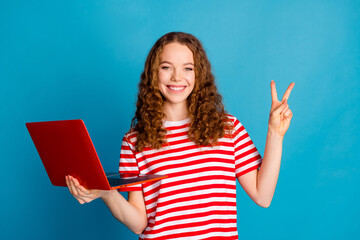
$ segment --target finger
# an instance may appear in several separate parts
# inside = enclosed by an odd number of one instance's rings
[[[80,204],[84,204],[86,201],[82,199],[79,195],[79,194],[76,193],[77,191],[73,181],[70,178],[70,176],[66,176],[65,178],[67,186],[68,186],[70,192],[74,197]]]
[[[281,105],[276,109],[272,112],[272,115],[277,116],[281,114],[287,106],[288,105],[286,101],[287,100],[283,101]]]
[[[282,110],[280,114],[284,114],[285,112],[289,107],[289,105],[287,103],[287,99],[284,99],[283,101],[286,106],[285,109]]]
[[[86,202],[84,200],[78,197],[75,197],[76,199],[80,204],[84,204]]]
[[[69,178],[70,182],[69,180],[70,183],[71,191],[74,196],[79,196],[79,194],[76,188],[75,181],[74,183],[74,178],[70,176]]]
[[[77,196],[81,198],[87,202],[87,200],[85,198],[89,197],[89,193],[84,187],[80,185],[76,179],[72,180],[74,181],[74,186],[76,190],[77,194]]]
[[[80,186],[80,185],[79,181],[75,178],[72,178],[73,182],[74,182],[75,186]]]
[[[284,117],[287,118],[291,118],[293,115],[291,110],[289,109],[287,109],[284,114]]]
[[[289,126],[292,119],[293,115],[290,109],[287,110],[290,111],[285,113],[287,117],[285,117],[284,122],[285,124]]]
[[[285,112],[288,110],[289,106],[287,103],[287,99],[283,99],[285,100],[283,101],[286,106],[281,112],[280,114],[281,120],[284,120],[285,118]]]
[[[66,179],[66,183],[71,194],[74,195],[75,194],[74,191],[74,187],[72,181],[70,180],[70,176],[67,176]]]
[[[68,187],[69,187],[68,178],[68,176],[65,176],[65,182]]]
[[[70,184],[69,176],[65,176],[65,181],[68,188],[71,194],[73,195],[71,187],[71,182]]]
[[[73,178],[74,183],[76,188],[79,193],[83,193],[83,195],[89,195],[90,193],[90,191],[86,189],[80,184],[76,178]]]
[[[81,201],[81,202],[85,203],[89,203],[95,199],[91,196],[86,195],[82,193],[81,195],[77,196],[76,197],[79,202]]]
[[[84,187],[80,185],[78,187],[79,192],[80,191],[85,195],[89,195],[90,193],[91,192]]]
[[[296,83],[291,83],[288,87],[284,95],[283,96],[282,100],[287,99],[289,99],[290,94],[295,84]]]
[[[272,102],[274,102],[278,101],[277,93],[276,88],[276,86],[274,80],[271,80],[271,90]]]

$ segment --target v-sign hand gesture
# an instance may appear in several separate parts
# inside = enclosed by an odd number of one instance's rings
[[[290,125],[290,122],[293,115],[287,103],[287,99],[288,99],[293,88],[295,84],[296,83],[291,83],[282,98],[281,103],[278,99],[277,94],[275,83],[272,79],[271,84],[271,89],[272,103],[270,112],[269,123],[269,131],[281,136],[284,136]]]

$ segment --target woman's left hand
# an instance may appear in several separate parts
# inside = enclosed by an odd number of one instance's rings
[[[272,103],[270,112],[269,123],[269,132],[275,133],[276,134],[280,136],[284,136],[290,125],[290,122],[293,115],[292,112],[289,107],[287,101],[293,88],[295,84],[296,83],[291,83],[287,89],[280,103],[279,99],[278,101],[277,93],[275,85],[275,83],[272,79],[271,84],[271,89]]]

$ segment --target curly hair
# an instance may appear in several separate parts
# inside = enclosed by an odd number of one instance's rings
[[[165,137],[167,131],[163,126],[165,115],[163,108],[164,99],[158,87],[158,74],[160,63],[160,59],[163,48],[167,44],[175,42],[185,45],[192,51],[194,59],[195,81],[194,89],[187,99],[187,103],[190,120],[188,138],[199,146],[212,146],[229,131],[233,129],[227,118],[227,114],[224,109],[221,96],[218,92],[215,83],[215,79],[211,71],[211,66],[204,49],[199,40],[191,34],[180,32],[170,32],[161,37],[154,45],[150,51],[147,57],[139,85],[139,89],[136,112],[131,124],[131,130],[137,132],[136,150],[140,152],[146,147],[158,149],[167,143]]]

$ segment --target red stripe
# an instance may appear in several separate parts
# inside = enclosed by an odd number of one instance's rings
[[[184,124],[179,126],[170,126],[166,127],[166,129],[171,131],[172,130],[176,130],[184,128],[189,127],[189,123]]]
[[[151,230],[151,234],[157,234],[166,231],[179,229],[197,227],[204,226],[210,224],[233,224],[235,223],[236,225],[236,219],[210,219],[205,221],[199,222],[192,222],[188,223],[180,224],[175,225],[162,228],[158,230]],[[175,219],[178,220],[182,220],[180,217],[179,219]],[[192,217],[197,217],[196,215]],[[214,227],[210,227],[208,228],[212,228]],[[147,232],[146,230],[145,233]]]
[[[194,152],[190,153],[176,156],[166,157],[166,161],[164,158],[161,158],[157,159],[153,157],[152,159],[146,159],[146,163],[147,164],[140,167],[140,170],[145,170],[146,168],[150,168],[150,169],[155,165],[161,163],[165,161],[167,162],[171,161],[182,160],[178,163],[184,165],[186,159],[191,158],[198,157],[210,154],[220,154],[229,156],[233,157],[233,153],[225,150],[211,150],[213,151]],[[215,157],[211,157],[208,161],[216,161],[224,163],[234,163],[234,160],[230,158],[230,159]],[[188,165],[193,164],[197,164],[203,162],[207,162],[206,157],[205,159],[186,161],[187,166]],[[142,157],[138,159],[139,164],[141,164],[145,159]]]
[[[252,149],[247,150],[249,151],[243,152],[244,153],[237,155],[239,156],[235,156],[235,160],[238,160],[244,158],[249,155],[258,151],[257,150],[256,148],[252,148]],[[256,156],[260,156],[259,154]],[[249,161],[244,161],[247,162]]]
[[[236,214],[236,211],[234,210],[211,210],[213,211],[203,212],[197,213],[187,214],[185,219],[189,219],[201,217],[205,217],[215,215],[223,215]],[[184,216],[172,216],[174,217],[169,217],[165,219],[161,220],[158,220],[156,223],[149,223],[148,227],[153,227],[154,225],[155,224],[159,224],[159,225],[167,222],[183,220],[184,218]],[[235,221],[236,223],[236,220]]]
[[[188,232],[184,231],[183,233],[173,234],[172,234],[165,236],[156,238],[156,240],[166,240],[179,238],[183,237],[187,237],[191,239],[191,237],[195,240],[197,236],[211,232],[226,232],[230,232],[237,231],[236,227],[232,228],[211,228],[211,230],[209,229],[198,231],[192,232]],[[234,239],[237,239],[237,236],[234,236]]]
[[[204,226],[214,223],[218,224],[231,223],[236,224],[236,210],[219,210],[220,207],[236,208],[236,178],[258,168],[260,164],[250,167],[254,162],[262,158],[255,147],[236,156],[240,151],[254,144],[245,129],[235,117],[228,115],[228,121],[234,124],[234,132],[224,137],[214,148],[206,147],[200,148],[188,139],[188,123],[177,126],[166,127],[168,131],[166,136],[168,143],[161,149],[154,151],[150,148],[146,148],[140,153],[133,150],[136,138],[136,131],[125,135],[120,157],[126,161],[118,165],[122,167],[132,167],[137,169],[140,165],[138,173],[159,174],[171,172],[166,180],[159,182],[151,182],[145,183],[140,187],[128,187],[129,191],[143,189],[146,200],[147,214],[156,214],[150,218],[156,222],[149,224],[148,229],[142,236],[151,238],[152,234],[161,233],[168,231],[167,235],[155,239],[175,239],[181,237],[186,237],[197,240],[199,235],[218,232],[220,236],[212,236],[205,239],[237,239],[237,235],[226,237],[221,236],[226,232],[237,232],[236,227],[224,228],[216,227],[190,233],[188,228]],[[169,221],[175,222],[182,220],[186,222],[173,226],[169,226],[151,231],[150,227],[156,228],[157,224],[165,224]],[[182,214],[178,216],[169,216],[165,214],[185,211],[190,209],[189,214]],[[198,217],[207,217],[205,221],[195,223],[191,220]],[[210,171],[217,171],[209,176],[192,177]],[[244,168],[245,170],[235,174],[235,169]],[[123,171],[121,176],[127,176],[123,173],[134,173],[134,171]],[[172,234],[171,230],[178,230],[183,233]],[[205,210],[209,207],[215,207],[215,210]],[[251,158],[244,161],[251,154],[255,154]],[[218,154],[215,158],[208,154]],[[181,143],[189,146],[181,147]],[[208,192],[200,194],[204,189]],[[213,179],[217,184],[210,183]],[[162,216],[167,218],[158,220]],[[225,163],[227,166],[218,166]],[[183,177],[180,181],[177,177]],[[212,215],[215,219],[209,219]],[[227,219],[219,219],[225,216]],[[210,198],[221,198],[220,200]],[[245,141],[238,146],[241,141]],[[214,215],[222,216],[218,218]],[[178,131],[173,133],[170,131]]]
[[[135,162],[121,162],[120,165],[122,167],[137,167],[137,163]]]
[[[237,176],[238,177],[239,177],[247,173],[259,168],[261,164],[261,163],[258,164],[245,170],[238,173]]]
[[[175,164],[170,165],[172,166],[165,166],[159,167],[148,172],[148,174],[161,174],[166,173],[166,170],[180,168],[181,166],[182,168],[184,164],[180,162],[181,163]],[[196,160],[192,161],[187,164],[189,166],[194,166],[197,164],[199,165],[203,163],[212,163],[210,162],[216,163],[216,158],[211,158],[213,159],[208,159],[208,161],[205,160],[207,159]],[[234,168],[221,167],[217,167],[218,170],[223,170],[227,169],[227,171],[230,171]],[[200,167],[202,166],[200,166],[195,169],[198,171],[207,168],[206,166]],[[188,172],[190,170],[183,170],[178,172],[183,174]],[[144,170],[146,168],[142,167],[141,166],[140,170]],[[173,175],[171,174],[170,174],[171,176]]]
[[[251,158],[236,165],[236,168],[240,168],[249,164],[250,164],[255,161],[259,160],[261,157],[259,154]]]
[[[146,191],[146,194],[150,195],[158,191],[160,188],[165,189],[169,187],[179,186],[184,184],[197,182],[201,182],[207,180],[221,180],[234,181],[235,177],[235,173],[234,176],[230,176],[222,175],[224,176],[219,175],[215,175],[205,176],[194,178],[185,179],[174,181],[167,183],[163,183],[159,186],[153,189],[149,190]],[[173,175],[168,176],[168,178],[173,178],[175,177],[189,175],[197,171],[195,170],[191,170],[185,174],[179,173],[177,173]],[[144,189],[151,185],[156,183],[147,182],[149,183],[143,183]],[[205,172],[206,171],[212,171],[216,169],[219,170],[218,167],[212,167],[210,168],[206,168]]]
[[[201,240],[238,240],[238,235],[234,236],[220,236],[205,238]]]
[[[184,132],[172,133],[171,132],[166,134],[165,138],[172,138],[184,136],[187,136],[187,132],[185,130]]]
[[[221,192],[223,193],[216,193],[218,194],[212,193],[200,195],[195,196],[183,197],[179,200],[180,199],[172,199],[168,201],[164,201],[157,204],[158,205],[148,209],[149,213],[153,212],[154,209],[158,207],[165,207],[175,203],[185,202],[199,200],[205,200],[212,197],[219,197],[233,199],[237,196],[236,195],[235,193],[225,193]],[[226,206],[229,206],[230,203],[232,206],[236,206],[236,202],[224,202],[224,204],[226,203]],[[147,202],[146,200],[146,205],[149,205],[153,203],[153,201],[152,200],[148,200]]]
[[[184,193],[186,191],[183,189],[177,189],[179,190],[174,190],[166,193],[162,193],[161,196],[162,198],[178,194]],[[225,187],[236,190],[235,189],[237,188],[235,186],[231,186],[223,184],[212,184],[211,187],[211,189],[217,189],[221,190],[225,188],[223,187]],[[189,193],[203,190],[207,190],[209,189],[209,185],[204,185],[206,186],[198,186],[190,188],[191,190],[192,191],[187,190],[186,192]],[[197,199],[195,198],[197,197],[193,196],[194,199]],[[181,201],[181,199],[177,200],[180,201]],[[148,196],[147,193],[146,196]],[[221,192],[223,191],[219,191]],[[164,202],[163,204],[165,204]]]
[[[240,150],[245,148],[253,144],[254,143],[250,140],[246,142],[241,145],[240,145],[237,147],[235,147],[235,151],[240,151]]]

